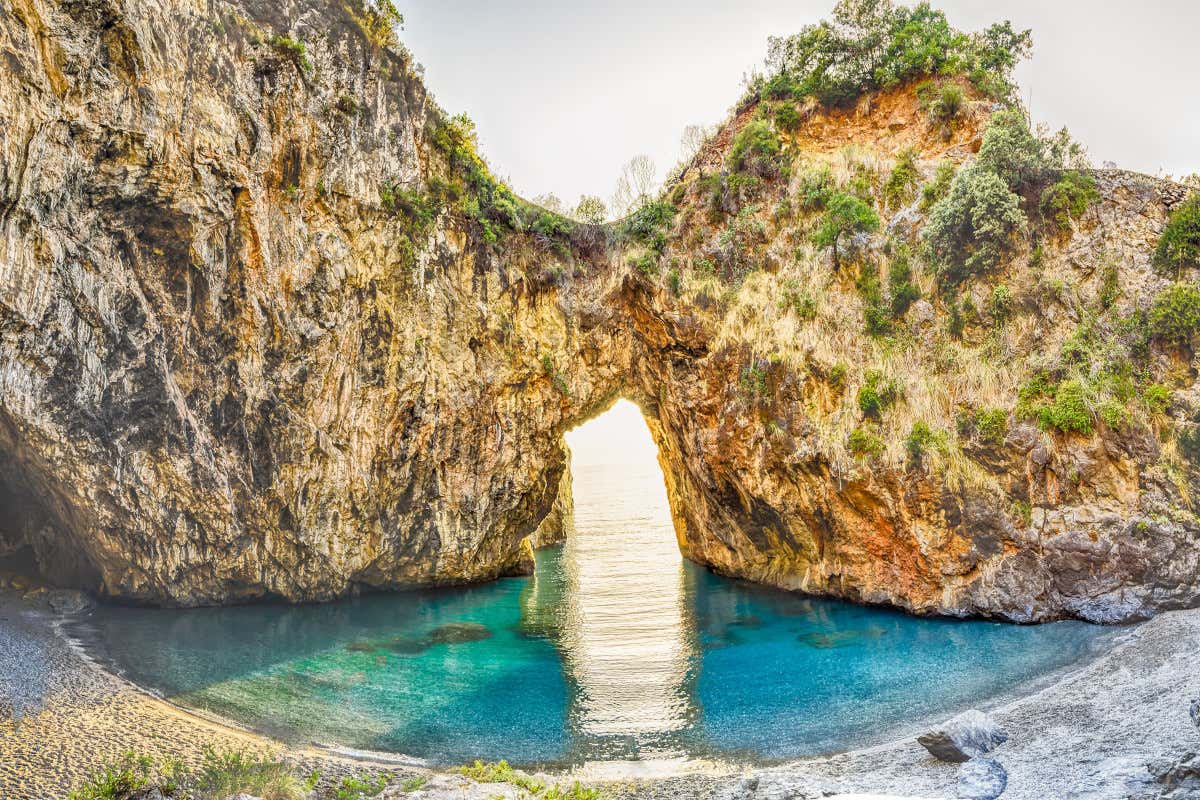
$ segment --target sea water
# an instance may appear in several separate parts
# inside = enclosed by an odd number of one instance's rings
[[[636,426],[616,433],[602,429],[573,438],[577,528],[564,544],[537,552],[536,575],[463,588],[374,595],[327,604],[168,610],[103,607],[82,626],[96,652],[139,683],[184,706],[211,711],[296,743],[314,742],[400,753],[442,764],[501,758],[523,765],[571,765],[585,762],[701,758],[766,761],[831,752],[877,741],[918,721],[985,702],[1080,659],[1101,641],[1103,630],[1076,621],[1027,626],[927,618],[792,594],[719,577],[680,558],[649,436]],[[642,425],[632,405],[621,412]]]

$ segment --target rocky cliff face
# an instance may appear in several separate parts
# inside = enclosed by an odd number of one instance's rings
[[[928,294],[906,314],[896,347],[847,332],[861,327],[853,277],[804,244],[806,222],[779,205],[796,192],[796,176],[767,179],[758,200],[714,208],[700,190],[749,116],[735,117],[677,187],[654,269],[619,231],[581,226],[564,233],[517,220],[499,236],[453,182],[460,165],[439,138],[444,123],[403,53],[382,43],[367,6],[305,0],[223,3],[13,0],[0,16],[0,552],[31,548],[51,578],[130,600],[189,605],[261,598],[326,599],[358,590],[481,580],[531,569],[529,544],[552,540],[569,506],[564,433],[624,394],[642,406],[659,447],[680,545],[686,556],[723,572],[790,588],[931,612],[1035,620],[1067,615],[1112,621],[1200,600],[1197,522],[1189,506],[1197,472],[1168,445],[1163,419],[1085,435],[1048,434],[1010,412],[1000,441],[952,429],[946,456],[904,460],[901,426],[925,417],[950,430],[956,411],[981,401],[1012,407],[1029,357],[1057,352],[1084,318],[1110,254],[1116,254],[1121,308],[1137,308],[1160,284],[1147,259],[1179,187],[1119,172],[1100,175],[1101,202],[1067,233],[1019,255],[1005,275],[1012,286],[1065,286],[1076,292],[1022,293],[1022,322],[998,333],[979,321],[953,343],[941,333],[946,310]],[[875,148],[886,160],[913,146],[927,178],[938,158],[965,162],[978,146],[982,107],[945,137],[931,130],[906,89],[842,114],[811,114],[784,150],[815,162],[847,161],[844,144]],[[908,370],[901,410],[882,422],[890,450],[868,459],[848,457],[844,443],[858,385],[876,362]],[[1193,407],[1194,381],[1177,354],[1155,352],[1153,370],[1177,374],[1177,416]],[[886,214],[891,237],[913,239],[924,218],[915,202]],[[800,290],[817,296],[818,313],[800,315],[786,298]],[[404,193],[436,190],[454,201],[428,207]],[[984,353],[993,370],[968,369]]]
[[[627,368],[628,335],[597,300],[608,275],[590,276],[581,262],[559,287],[540,284],[540,269],[561,261],[520,240],[499,254],[452,220],[440,217],[409,253],[410,222],[380,202],[384,181],[418,188],[444,170],[428,142],[431,108],[405,57],[372,43],[353,14],[338,4],[17,3],[0,15],[0,162],[0,331],[0,448],[4,461],[4,539],[9,550],[28,542],[51,577],[119,597],[179,604],[222,602],[274,595],[293,600],[333,597],[354,589],[482,579],[531,568],[521,542],[551,510],[566,462],[560,432],[613,396]],[[568,384],[554,364],[595,363]]]
[[[1027,263],[1012,264],[1006,275],[1027,318],[998,333],[987,319],[952,346],[930,304],[917,302],[897,334],[905,341],[880,348],[862,333],[861,304],[852,277],[814,278],[810,266],[759,275],[732,303],[704,308],[658,287],[633,304],[642,340],[658,357],[639,360],[642,387],[659,392],[647,406],[664,465],[679,542],[688,557],[724,573],[794,590],[899,606],[918,613],[992,616],[1024,623],[1067,616],[1112,623],[1200,602],[1200,527],[1192,509],[1198,473],[1178,452],[1172,418],[1164,415],[1082,435],[1046,430],[1006,410],[1003,431],[988,438],[970,424],[971,411],[989,402],[1015,407],[1021,377],[1052,361],[1089,318],[1105,261],[1118,252],[1124,309],[1144,308],[1165,280],[1152,272],[1148,260],[1169,206],[1182,198],[1179,188],[1126,172],[1099,175],[1102,199],[1072,235],[1044,245],[1042,273],[1030,276]],[[854,396],[873,365],[895,377],[903,400],[876,427],[880,451],[854,455],[843,444],[864,420]],[[1172,373],[1182,386],[1174,395],[1174,413],[1187,416],[1195,406],[1194,368],[1171,353],[1157,352],[1138,367]],[[810,322],[798,322],[795,309],[779,301],[798,280],[821,298]],[[914,458],[904,445],[913,419],[928,421],[941,450]],[[833,266],[820,260],[815,269],[828,276]],[[763,257],[779,242],[767,234]]]

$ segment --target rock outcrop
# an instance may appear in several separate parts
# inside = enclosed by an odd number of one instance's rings
[[[962,366],[992,345],[996,363],[1053,355],[1085,317],[1110,255],[1118,271],[1121,308],[1141,307],[1163,280],[1149,268],[1149,251],[1182,187],[1122,172],[1098,173],[1101,199],[1073,229],[1019,255],[1007,278],[1022,287],[1027,322],[993,341],[982,323],[951,347],[938,334],[947,308],[923,299],[907,313],[900,356],[848,332],[861,308],[851,277],[803,247],[805,222],[783,207],[797,187],[779,176],[763,182],[761,198],[732,210],[704,199],[701,178],[721,168],[730,140],[754,112],[736,114],[671,193],[676,218],[662,231],[657,265],[629,229],[579,225],[566,232],[508,214],[501,233],[471,194],[492,180],[446,136],[448,120],[429,99],[407,56],[383,35],[369,7],[357,2],[15,0],[0,16],[0,552],[32,552],[53,581],[131,600],[189,606],[264,598],[327,599],[362,590],[477,581],[531,569],[530,547],[560,536],[570,504],[564,433],[625,395],[641,405],[659,448],[681,551],[715,570],[791,589],[937,613],[1032,621],[1067,616],[1114,622],[1200,601],[1200,525],[1189,508],[1198,475],[1158,422],[1088,436],[1045,433],[1009,411],[1006,435],[986,442],[966,432],[945,463],[848,459],[843,434],[864,369],[880,358],[912,371],[907,403],[949,428],[956,409],[986,398],[1015,404],[1020,368],[997,367],[985,375]],[[887,151],[917,147],[922,170],[971,158],[988,112],[984,102],[947,135],[932,130],[904,87],[845,111],[810,114],[785,151],[832,162],[854,141]],[[1200,400],[1179,355],[1154,351],[1150,370],[1177,375],[1180,419]],[[823,301],[814,317],[797,322],[786,288],[817,275]],[[916,204],[892,213],[886,231],[915,238],[924,216]],[[898,417],[887,443],[893,455],[904,452]]]
[[[970,710],[955,717],[933,730],[918,737],[918,742],[936,758],[945,761],[961,763],[991,751],[998,745],[1008,740],[1008,734],[990,716],[977,710]]]

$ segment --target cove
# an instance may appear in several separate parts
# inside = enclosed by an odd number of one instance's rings
[[[1105,642],[1105,629],[1074,621],[1030,626],[916,617],[893,611],[806,597],[721,577],[680,559],[649,437],[634,407],[621,403],[613,414],[630,416],[639,430],[584,429],[573,439],[577,530],[563,544],[538,551],[535,575],[464,588],[372,595],[325,605],[269,605],[181,610],[102,607],[77,627],[90,649],[134,681],[184,706],[208,710],[296,743],[319,742],[402,753],[440,764],[503,758],[522,765],[567,766],[583,762],[699,758],[763,762],[826,753],[876,742],[920,720],[977,705],[1080,659]]]

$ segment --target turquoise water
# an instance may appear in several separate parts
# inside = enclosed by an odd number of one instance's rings
[[[761,761],[829,752],[871,742],[918,718],[979,703],[1086,655],[1102,630],[1073,621],[1025,628],[990,622],[919,619],[888,611],[808,598],[721,578],[680,559],[666,511],[660,476],[652,460],[627,463],[631,447],[621,446],[621,463],[585,435],[573,441],[578,528],[565,545],[538,552],[536,577],[507,579],[477,587],[364,597],[331,604],[294,607],[275,605],[177,611],[101,608],[83,626],[87,641],[133,680],[187,706],[210,710],[298,743],[311,741],[398,752],[445,764],[480,758],[556,766],[593,761],[717,756]]]

